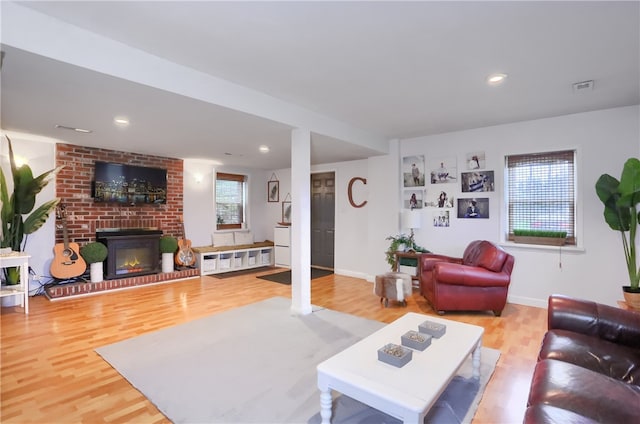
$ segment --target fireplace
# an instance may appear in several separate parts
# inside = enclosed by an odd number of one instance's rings
[[[126,229],[101,229],[96,232],[96,239],[107,247],[108,253],[104,268],[105,279],[116,279],[149,274],[154,274],[160,272],[160,260],[159,241],[162,231],[154,228],[130,228]]]

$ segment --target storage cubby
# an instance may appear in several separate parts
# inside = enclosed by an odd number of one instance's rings
[[[256,248],[234,249],[231,247],[228,249],[218,250],[212,253],[213,247],[194,248],[197,260],[197,265],[200,271],[200,275],[208,275],[239,270],[274,265],[273,245],[263,245],[266,243],[257,243]]]

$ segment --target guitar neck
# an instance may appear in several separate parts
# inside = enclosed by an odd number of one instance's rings
[[[69,248],[69,242],[67,225],[66,218],[63,218],[62,220],[63,234],[63,238],[64,248],[67,249]]]

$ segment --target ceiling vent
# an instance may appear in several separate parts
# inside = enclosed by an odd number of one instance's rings
[[[592,91],[594,87],[594,81],[592,80],[587,80],[589,81],[584,81],[575,83],[571,86],[573,86],[573,92],[575,93]]]

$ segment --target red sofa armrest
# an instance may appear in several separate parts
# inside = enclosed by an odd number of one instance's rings
[[[600,338],[612,342],[640,349],[640,313],[580,299],[559,295],[550,295],[548,302],[548,328],[566,330]]]
[[[510,276],[501,272],[493,272],[483,268],[458,264],[440,262],[434,265],[433,275],[434,281],[440,284],[462,285],[466,286],[493,287],[508,286],[510,282]]]
[[[427,253],[419,255],[419,259],[421,263],[421,271],[431,271],[436,263],[442,262],[460,264],[462,263],[462,258],[450,257],[450,256],[435,254]]]

